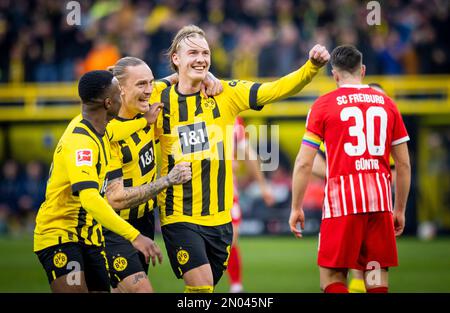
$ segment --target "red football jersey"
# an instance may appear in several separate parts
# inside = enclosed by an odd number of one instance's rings
[[[389,157],[392,146],[408,141],[409,137],[402,118],[395,104],[390,98],[366,85],[344,85],[334,91],[318,98],[311,108],[308,115],[306,129],[320,137],[324,141],[327,165],[326,185],[323,212],[323,218],[336,217],[351,214],[382,211],[392,211],[391,176]]]

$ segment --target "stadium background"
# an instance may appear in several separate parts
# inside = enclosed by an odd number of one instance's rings
[[[364,82],[379,82],[399,106],[411,137],[410,148],[413,176],[407,211],[407,223],[404,236],[398,240],[401,267],[392,270],[392,292],[450,292],[450,97],[449,0],[379,1],[381,9],[381,24],[372,26],[367,23],[367,1],[345,0],[324,1],[264,0],[225,0],[97,1],[77,1],[81,6],[80,25],[69,25],[67,1],[37,0],[0,0],[0,292],[48,291],[45,274],[32,250],[32,235],[34,216],[43,198],[48,169],[55,145],[70,119],[80,111],[75,81],[84,71],[106,68],[122,56],[131,55],[144,59],[151,67],[156,78],[171,73],[164,54],[178,28],[193,23],[205,28],[212,52],[212,72],[218,77],[265,81],[293,71],[306,60],[308,51],[316,42],[325,45],[330,51],[337,45],[347,43],[354,44],[363,52],[368,76]],[[265,207],[256,187],[244,170],[240,172],[239,180],[244,217],[241,242],[244,261],[244,283],[247,291],[268,292],[318,292],[318,273],[315,262],[319,221],[322,182],[312,179],[307,204],[307,237],[300,241],[289,236],[287,221],[289,212],[292,165],[303,133],[307,110],[316,97],[335,88],[328,66],[299,95],[283,102],[270,105],[260,112],[243,114],[247,124],[260,125],[279,125],[280,167],[266,175],[276,196],[276,204],[270,208]],[[164,266],[149,271],[156,291],[182,291],[182,283],[173,277],[166,258]],[[227,291],[225,277],[218,287],[218,291]]]

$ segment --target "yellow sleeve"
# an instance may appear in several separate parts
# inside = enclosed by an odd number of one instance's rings
[[[294,72],[282,77],[276,81],[264,83],[258,83],[247,81],[235,80],[227,82],[223,82],[224,90],[230,97],[238,112],[250,109],[257,110],[261,110],[263,105],[283,99],[296,94],[306,86],[318,72],[319,68],[314,65],[308,60],[301,68]]]
[[[147,120],[143,117],[137,119],[115,123],[114,120],[108,123],[106,129],[107,134],[110,141],[113,142],[122,140],[126,139],[136,132],[142,129],[147,126]]]
[[[287,97],[294,95],[301,91],[307,84],[311,82],[312,78],[318,73],[319,69],[320,68],[312,64],[309,59],[301,68],[275,81],[261,84],[257,92],[257,106],[262,105],[280,100]]]
[[[92,188],[99,189],[99,179],[96,168],[96,165],[98,161],[99,154],[98,147],[91,137],[79,134],[75,134],[69,138],[72,139],[62,143],[61,153],[63,153],[65,166],[66,167],[73,194],[78,194],[82,189]]]
[[[127,121],[123,121],[120,123],[115,123],[114,120],[107,124],[106,130],[107,130],[110,141],[113,142],[122,140],[126,139],[136,132],[142,129],[147,126],[147,120],[143,117],[133,120]],[[160,94],[162,90],[168,86],[170,86],[170,82],[166,80],[162,79],[154,82],[154,88],[151,96],[149,100],[150,105],[156,102],[160,102],[160,100],[156,100]]]
[[[95,220],[103,226],[123,237],[129,241],[133,241],[141,233],[131,225],[119,216],[107,202],[105,199],[100,196],[98,190],[92,189],[85,189],[80,192],[80,199],[82,207],[93,216]]]

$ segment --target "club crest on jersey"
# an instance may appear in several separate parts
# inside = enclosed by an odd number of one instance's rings
[[[76,166],[82,166],[86,165],[88,166],[92,166],[92,150],[90,149],[82,149],[76,151]]]
[[[214,109],[217,104],[216,103],[216,102],[214,98],[208,98],[203,101],[203,106],[205,109],[209,109],[210,110]]]

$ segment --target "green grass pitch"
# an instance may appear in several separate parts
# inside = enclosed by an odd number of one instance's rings
[[[241,251],[243,255],[243,270],[244,285],[247,292],[320,292],[318,285],[318,270],[316,265],[317,239],[312,237],[301,239],[296,239],[292,237],[245,237],[240,239]],[[450,238],[439,238],[430,242],[421,242],[414,238],[403,237],[398,240],[400,267],[390,269],[390,292],[450,292]],[[49,292],[49,288],[45,274],[36,256],[32,251],[32,238],[20,238],[0,237],[0,292]],[[151,269],[149,275],[156,292],[183,292],[183,280],[177,280],[171,270],[166,253],[163,264]],[[228,277],[224,275],[215,292],[228,292]],[[164,245],[161,237],[157,237],[158,244],[164,249]]]

